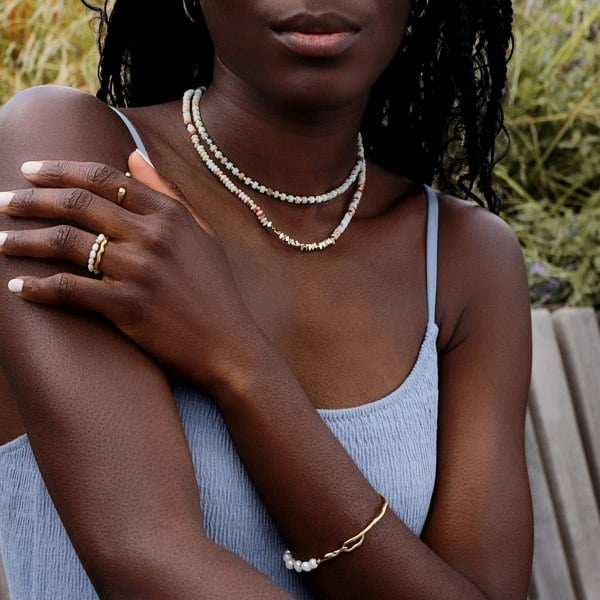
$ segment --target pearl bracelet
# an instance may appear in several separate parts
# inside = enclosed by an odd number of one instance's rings
[[[313,571],[324,562],[345,553],[351,552],[361,546],[364,541],[366,535],[384,516],[388,507],[388,500],[381,494],[379,494],[383,501],[383,505],[381,510],[377,516],[362,530],[359,533],[345,541],[340,548],[326,554],[321,559],[313,558],[306,561],[297,560],[293,556],[290,550],[286,550],[283,555],[283,560],[285,565],[288,570],[294,570],[299,573]]]

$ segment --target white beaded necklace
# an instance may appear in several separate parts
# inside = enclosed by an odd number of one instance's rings
[[[306,196],[281,192],[264,185],[253,179],[236,167],[223,153],[209,135],[201,117],[200,108],[200,101],[205,88],[201,87],[195,90],[191,101],[194,124],[205,147],[229,172],[253,190],[265,195],[295,204],[317,204],[329,201],[347,192],[356,181],[360,172],[361,164],[365,157],[361,133],[357,137],[357,159],[350,174],[340,186],[323,194]]]
[[[309,252],[326,249],[330,246],[334,245],[347,228],[357,210],[364,190],[366,179],[366,161],[363,155],[360,161],[357,187],[346,212],[341,221],[329,237],[319,242],[304,243],[292,237],[275,227],[262,210],[245,192],[235,185],[211,157],[202,144],[198,129],[199,124],[193,118],[192,100],[197,91],[189,90],[184,93],[182,111],[185,125],[195,148],[205,165],[215,176],[227,190],[237,197],[240,201],[250,209],[262,226],[288,245],[299,250]]]

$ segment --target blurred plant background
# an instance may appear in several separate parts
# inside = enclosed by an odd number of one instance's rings
[[[97,54],[95,46],[95,39],[88,12],[78,0],[2,0],[0,6],[0,105],[21,89],[47,83],[59,83],[93,92],[95,88]]]
[[[515,0],[515,51],[510,74],[510,85],[506,108],[506,119],[512,138],[512,147],[498,168],[498,181],[506,206],[504,215],[517,233],[524,250],[529,271],[532,305],[593,305],[600,310],[600,3],[596,0]],[[0,105],[21,89],[45,83],[60,83],[94,92],[96,85],[96,54],[93,29],[87,12],[78,0],[3,0],[0,10]]]
[[[515,51],[511,67],[509,95],[506,107],[506,115],[513,146],[497,170],[506,206],[504,215],[517,233],[524,250],[529,269],[531,298],[534,305],[568,304],[600,306],[600,2],[596,0],[518,0],[516,4]]]

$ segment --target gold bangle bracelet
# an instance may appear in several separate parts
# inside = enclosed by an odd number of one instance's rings
[[[311,571],[315,569],[322,563],[337,557],[344,553],[352,552],[363,544],[366,535],[384,516],[389,505],[388,501],[385,496],[379,494],[383,501],[383,505],[377,516],[363,529],[359,533],[345,541],[339,549],[326,553],[322,558],[318,559],[313,558],[306,561],[301,561],[294,558],[289,550],[284,551],[283,558],[285,565],[288,570],[296,570],[298,573]]]

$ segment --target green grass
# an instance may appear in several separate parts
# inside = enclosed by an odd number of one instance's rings
[[[506,203],[505,215],[521,240],[530,272],[531,300],[536,305],[556,304],[593,305],[600,307],[600,4],[594,0],[531,0],[518,2],[515,39],[516,43],[507,108],[507,120],[513,141],[511,151],[497,170]]]
[[[506,108],[507,120],[513,141],[511,149],[497,170],[499,186],[506,204],[504,215],[516,232],[522,244],[530,274],[531,301],[535,305],[571,304],[600,306],[600,6],[596,0],[517,0],[515,26],[516,47],[510,74],[510,85]],[[0,105],[21,89],[45,83],[61,83],[93,92],[96,87],[96,54],[93,29],[89,23],[89,16],[78,0],[5,0],[0,7]]]

